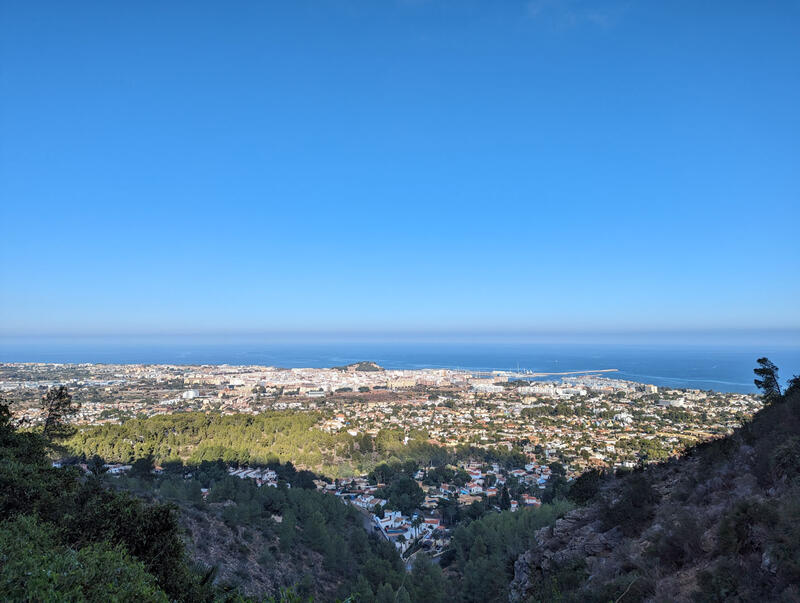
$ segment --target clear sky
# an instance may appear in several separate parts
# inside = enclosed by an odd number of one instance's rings
[[[0,332],[7,334],[210,333],[265,331],[581,331],[799,328],[800,300],[800,2],[414,1],[58,2],[3,2],[0,11],[0,278]]]

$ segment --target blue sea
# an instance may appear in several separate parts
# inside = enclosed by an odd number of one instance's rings
[[[666,346],[581,344],[465,343],[299,343],[295,344],[223,343],[196,343],[68,342],[0,341],[0,362],[148,364],[199,364],[266,365],[284,367],[329,367],[365,360],[373,361],[388,369],[457,368],[471,370],[521,369],[536,372],[557,372],[619,369],[606,376],[669,387],[692,388],[730,392],[755,392],[752,370],[758,357],[767,356],[780,368],[783,381],[800,372],[800,346],[732,346],[676,345]]]

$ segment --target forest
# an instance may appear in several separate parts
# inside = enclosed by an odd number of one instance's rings
[[[463,459],[496,462],[509,467],[525,464],[527,457],[518,450],[487,449],[466,445],[448,448],[430,444],[424,432],[410,431],[408,444],[404,444],[405,431],[384,429],[374,436],[363,434],[353,437],[346,433],[329,434],[314,427],[321,418],[315,413],[300,413],[288,411],[273,411],[256,415],[189,412],[129,420],[123,423],[80,427],[64,444],[74,454],[90,457],[96,455],[110,462],[130,463],[136,459],[151,458],[160,464],[178,461],[189,464],[218,460],[243,465],[263,465],[276,462],[289,462],[333,478],[343,478],[366,474],[382,463],[395,464],[412,460],[422,465],[442,466]]]

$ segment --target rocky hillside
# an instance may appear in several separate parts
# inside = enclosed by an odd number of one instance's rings
[[[384,370],[383,367],[372,361],[361,361],[343,366],[332,367],[336,370],[352,372],[380,372]]]
[[[509,601],[683,601],[800,600],[800,380],[795,378],[784,396],[768,392],[766,407],[730,437],[695,446],[686,456],[655,466],[618,475],[586,474],[575,483],[572,493],[586,503],[536,534],[536,545],[517,559]]]

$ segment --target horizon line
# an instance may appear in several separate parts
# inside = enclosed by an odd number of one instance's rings
[[[734,328],[616,329],[593,330],[589,329],[388,329],[383,330],[353,329],[278,329],[183,331],[57,332],[46,333],[0,332],[0,343],[54,343],[77,342],[162,343],[192,342],[197,343],[259,343],[264,344],[293,343],[441,343],[474,341],[481,343],[605,343],[629,342],[642,343],[705,343],[738,343],[800,346],[800,327],[772,328],[738,327]]]

